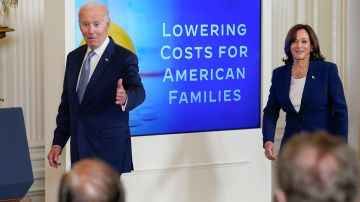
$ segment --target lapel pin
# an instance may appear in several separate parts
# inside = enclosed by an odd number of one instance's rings
[[[315,79],[315,76],[312,75],[311,78],[314,79]]]
[[[108,58],[104,58],[106,59],[104,60],[108,62],[110,60]]]

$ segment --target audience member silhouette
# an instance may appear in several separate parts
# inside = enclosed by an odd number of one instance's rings
[[[359,175],[357,158],[355,152],[339,137],[330,135],[325,132],[319,131],[312,134],[303,133],[296,135],[286,143],[280,153],[277,166],[278,189],[274,195],[278,202],[352,202],[356,199]]]
[[[85,159],[78,162],[72,167],[72,169],[63,176],[61,182],[59,196],[59,201],[62,202],[124,202],[124,191],[120,179],[120,175],[109,165],[105,162],[99,159],[92,158],[90,159]]]

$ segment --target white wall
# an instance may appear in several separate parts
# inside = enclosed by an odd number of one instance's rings
[[[349,133],[352,134],[350,139],[349,144],[355,148],[359,148],[360,122],[360,92],[359,88],[360,84],[360,67],[359,69],[360,59],[359,55],[360,51],[360,16],[359,12],[360,8],[360,2],[357,0],[349,0],[347,6],[347,11],[346,19],[347,17],[346,30],[347,35],[346,40],[347,47],[346,50],[346,62],[347,69],[346,73],[347,77],[347,91],[348,97],[347,101],[349,109]]]
[[[270,163],[265,160],[262,150],[261,143],[261,132],[259,128],[252,130],[186,134],[166,135],[146,137],[139,137],[133,138],[133,145],[135,172],[128,174],[124,174],[122,178],[124,183],[127,194],[127,201],[132,202],[139,202],[143,201],[154,202],[164,202],[170,201],[174,202],[193,201],[221,202],[244,201],[270,201]]]
[[[43,72],[44,86],[43,84],[44,92],[44,125],[43,123],[45,138],[44,164],[45,170],[45,201],[49,202],[53,201],[57,201],[57,196],[59,184],[62,175],[65,171],[65,159],[66,151],[63,151],[61,158],[62,166],[57,169],[50,167],[47,160],[47,154],[52,143],[53,132],[55,128],[55,121],[62,88],[63,77],[65,69],[66,46],[65,23],[65,16],[66,1],[44,1],[44,14],[46,17],[44,20],[44,52],[43,56],[44,62]]]

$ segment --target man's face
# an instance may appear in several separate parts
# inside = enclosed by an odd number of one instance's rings
[[[101,46],[101,45],[104,41],[108,35],[109,24],[110,24],[108,17],[107,19],[106,11],[100,7],[101,8],[97,7],[98,8],[86,9],[80,10],[79,17],[79,23],[80,29],[85,40],[88,46],[93,50]]]

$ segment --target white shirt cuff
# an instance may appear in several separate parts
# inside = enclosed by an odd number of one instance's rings
[[[123,105],[121,105],[122,111],[125,111],[126,110],[126,106],[128,101],[128,97]]]

